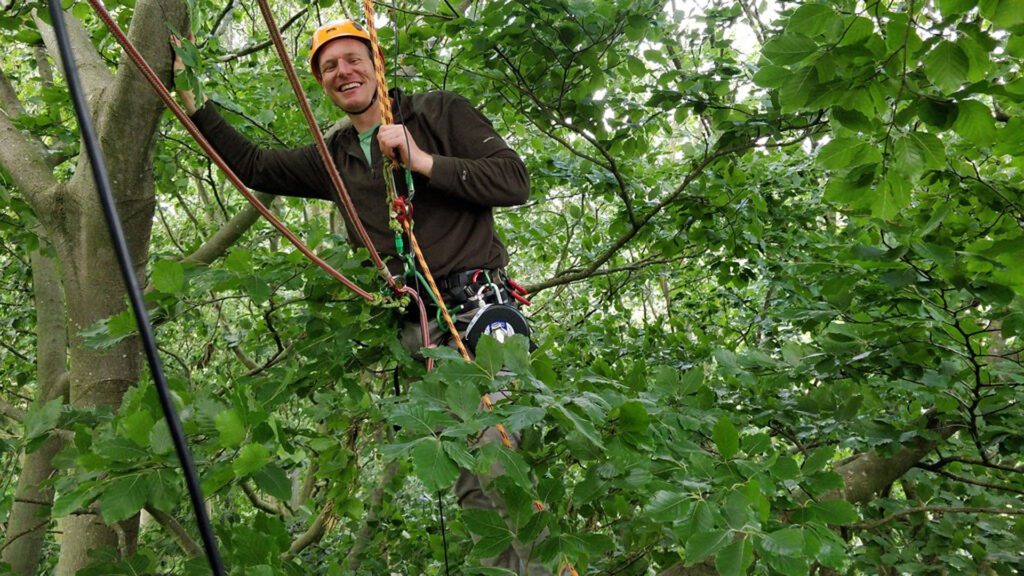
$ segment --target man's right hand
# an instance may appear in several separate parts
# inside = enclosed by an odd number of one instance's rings
[[[197,111],[195,95],[191,89],[185,88],[179,88],[179,83],[175,81],[175,89],[182,107],[189,116],[193,115]],[[185,65],[178,53],[174,50],[173,71],[175,76],[185,71]],[[181,40],[173,34],[170,39],[172,45],[177,48],[181,48]],[[190,32],[189,37],[190,41],[194,42],[194,36]]]

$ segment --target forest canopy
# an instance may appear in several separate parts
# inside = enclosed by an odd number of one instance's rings
[[[360,251],[347,245],[341,216],[330,202],[261,196],[319,255],[382,298],[371,304],[356,297],[293,249],[244,202],[155,97],[86,1],[64,0],[72,41],[176,404],[198,469],[222,555],[232,574],[511,574],[480,563],[518,538],[553,571],[568,565],[592,575],[1017,574],[1024,568],[1024,394],[1024,187],[1024,0],[668,0],[573,0],[376,3],[389,83],[407,92],[454,90],[479,108],[524,160],[532,180],[529,203],[496,212],[512,275],[531,292],[535,351],[523,339],[483,340],[472,363],[443,348],[430,374],[398,344],[398,305]],[[43,1],[0,0],[0,441],[0,574],[210,574],[107,235]],[[105,4],[167,85],[173,85],[171,34],[196,37],[178,50],[189,70],[176,81],[200,87],[239,131],[264,146],[299,147],[312,141],[255,3],[242,0],[111,0]],[[343,118],[306,70],[310,32],[324,21],[364,17],[357,2],[278,0],[272,6],[323,132]],[[496,461],[506,470],[496,482],[509,514],[459,508],[450,490],[461,468],[484,471]],[[523,437],[519,451],[469,441],[497,421]],[[488,414],[477,405],[484,391],[507,390],[513,399]]]

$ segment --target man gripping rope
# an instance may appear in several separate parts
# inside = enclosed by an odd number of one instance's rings
[[[496,232],[492,208],[524,204],[529,197],[529,180],[523,161],[495,131],[490,121],[460,95],[441,91],[408,95],[396,89],[391,90],[392,111],[397,123],[382,125],[370,36],[364,28],[351,20],[330,23],[313,32],[310,53],[310,69],[331,101],[347,115],[352,125],[330,135],[326,143],[370,239],[395,276],[408,272],[394,242],[383,174],[384,154],[411,171],[415,192],[415,232],[429,268],[435,277],[447,307],[458,309],[457,326],[472,343],[482,329],[513,326],[522,318],[511,305],[516,289],[504,272],[509,256]],[[335,200],[329,175],[313,145],[292,149],[263,149],[252,143],[228,124],[209,101],[197,107],[193,93],[179,89],[179,100],[198,128],[248,187],[277,195]],[[462,507],[497,509],[504,517],[505,504],[489,482],[502,471],[497,468],[479,478],[463,470],[455,486],[456,495]],[[490,561],[490,565],[536,576],[552,574],[531,558],[531,551],[516,543]],[[420,345],[417,313],[406,317],[402,335],[403,344],[415,354]],[[436,342],[444,332],[433,319],[429,327],[432,341]],[[498,441],[498,434],[488,428],[481,441]],[[484,308],[499,314],[479,323]],[[360,245],[349,221],[349,243]],[[175,69],[185,66],[176,58]]]

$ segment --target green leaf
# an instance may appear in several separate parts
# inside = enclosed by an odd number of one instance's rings
[[[103,492],[104,488],[103,484],[98,481],[87,481],[74,486],[71,491],[58,493],[55,498],[51,512],[51,515],[55,518],[63,517],[83,508],[88,505],[99,495]]]
[[[253,270],[252,259],[252,254],[250,250],[242,248],[237,248],[232,250],[224,260],[225,264],[229,270],[241,275],[247,275],[251,274]]]
[[[754,83],[761,87],[770,88],[777,88],[781,87],[785,80],[790,77],[791,73],[789,70],[783,67],[769,64],[761,67],[753,76]]]
[[[877,163],[882,159],[881,152],[874,146],[861,140],[852,138],[836,138],[818,150],[817,160],[819,164],[828,169],[836,170]]]
[[[939,138],[932,134],[924,132],[913,132],[907,136],[913,142],[920,154],[925,170],[937,170],[945,167],[946,161],[945,148],[942,142]]]
[[[139,410],[126,417],[121,421],[120,426],[125,436],[140,446],[145,447],[149,447],[150,443],[150,434],[155,422],[148,410]]]
[[[491,336],[484,334],[477,343],[475,361],[484,371],[491,375],[495,375],[500,371],[504,364],[504,355],[501,343]]]
[[[481,395],[476,386],[471,383],[463,381],[456,381],[449,384],[445,392],[445,398],[449,408],[455,414],[463,421],[471,420],[476,413],[481,403]]]
[[[283,469],[276,465],[271,464],[255,472],[252,477],[258,487],[275,498],[284,502],[288,502],[291,497],[291,483],[286,473]]]
[[[715,566],[721,576],[741,576],[746,574],[753,562],[753,546],[749,539],[744,538],[730,544],[718,552],[715,558]]]
[[[827,500],[813,503],[811,507],[815,512],[818,518],[823,522],[834,525],[842,525],[854,523],[860,520],[860,516],[853,504],[845,500],[837,499],[832,500]]]
[[[495,510],[466,508],[461,510],[460,515],[470,532],[480,537],[473,549],[475,555],[481,558],[490,558],[496,556],[506,549],[511,544],[514,537],[502,518]]]
[[[1003,29],[1009,29],[1019,25],[1024,24],[1024,0],[981,0],[979,3],[979,10],[982,16],[989,20],[996,26]]]
[[[703,366],[695,366],[684,373],[680,381],[680,392],[684,394],[692,394],[698,391],[704,384],[705,374]]]
[[[558,414],[560,414],[572,424],[572,429],[579,433],[597,448],[604,450],[604,445],[598,432],[592,423],[579,417],[572,411],[559,403],[552,406]]]
[[[692,566],[700,562],[708,556],[714,554],[719,550],[727,546],[732,539],[732,531],[728,530],[711,530],[694,533],[687,541],[685,551],[685,566]]]
[[[56,427],[62,411],[63,401],[61,398],[57,398],[42,405],[34,404],[27,413],[24,420],[25,432],[25,438],[29,441],[47,434]]]
[[[736,428],[727,417],[723,415],[717,422],[713,428],[712,435],[714,441],[723,459],[730,459],[739,451],[739,434]]]
[[[785,528],[766,535],[762,541],[762,545],[766,551],[783,556],[790,556],[794,557],[802,554],[804,541],[803,533],[800,529],[794,528]]]
[[[161,260],[153,264],[151,275],[151,281],[154,288],[161,292],[169,294],[180,294],[184,287],[184,268],[179,262],[172,260]]]
[[[967,54],[955,43],[944,40],[936,45],[924,58],[924,66],[925,74],[929,80],[947,94],[954,92],[960,88],[967,80],[969,69],[969,60]]]
[[[952,127],[959,113],[959,105],[955,102],[932,98],[926,98],[918,103],[917,109],[918,117],[930,126],[942,131],[947,130]]]
[[[243,281],[243,286],[254,304],[261,304],[269,300],[271,292],[269,284],[261,278],[254,276],[248,276]]]
[[[140,511],[145,504],[149,493],[148,482],[149,472],[144,473],[137,473],[113,480],[104,491],[100,501],[100,511],[104,520],[108,525],[117,522],[128,519]]]
[[[912,188],[906,178],[894,172],[889,172],[874,192],[870,206],[872,216],[886,220],[893,220],[910,202]]]
[[[818,78],[818,73],[812,66],[792,72],[783,83],[779,90],[779,96],[780,106],[783,112],[794,112],[802,109],[820,95],[824,90]]]
[[[244,441],[246,433],[245,427],[237,411],[233,409],[228,409],[217,414],[214,420],[215,426],[219,433],[219,442],[222,447],[227,448],[237,447]]]
[[[136,333],[137,327],[133,311],[129,308],[108,318],[100,320],[79,332],[86,346],[95,349],[103,349],[108,348]]]
[[[153,425],[149,434],[149,445],[152,452],[156,454],[164,454],[170,452],[173,447],[173,443],[167,423],[165,419],[162,418]]]
[[[791,15],[786,26],[786,34],[798,34],[808,37],[812,37],[827,31],[837,19],[836,13],[830,6],[819,4],[803,4]]]
[[[543,420],[546,415],[547,410],[541,407],[519,406],[509,404],[501,407],[501,412],[503,416],[502,420],[509,432],[514,433],[534,425]]]
[[[651,517],[651,519],[657,522],[674,522],[678,520],[683,520],[688,515],[691,505],[690,496],[682,493],[658,490],[645,508],[645,514]]]
[[[964,13],[972,9],[977,4],[977,0],[937,0],[936,4],[945,19],[952,16],[956,16]]]
[[[981,102],[974,100],[964,100],[960,102],[958,117],[953,126],[954,130],[971,143],[984,147],[991,146],[994,142],[996,135],[995,120],[989,107]]]
[[[96,443],[93,447],[93,452],[101,457],[118,462],[134,462],[148,458],[148,452],[133,441],[122,437],[116,437]]]
[[[242,477],[251,474],[266,465],[270,460],[271,456],[270,452],[263,444],[255,443],[245,444],[238,457],[233,461],[232,466],[234,472],[237,477]]]
[[[1007,39],[1005,46],[1006,53],[1018,58],[1024,58],[1024,35],[1013,35]]]
[[[893,148],[894,160],[893,167],[902,174],[910,177],[919,176],[923,171],[942,169],[945,165],[945,148],[941,140],[931,134],[923,132],[913,132],[895,141]]]
[[[835,448],[830,446],[823,446],[812,450],[803,462],[802,469],[803,473],[806,474],[826,468],[830,462],[834,459],[835,452]]]
[[[414,470],[429,491],[434,492],[448,488],[456,479],[459,474],[459,469],[451,458],[445,453],[441,441],[435,438],[426,438],[412,448],[411,454]]]
[[[816,42],[807,37],[792,33],[786,33],[771,40],[765,44],[762,50],[763,54],[776,64],[781,65],[786,65],[798,63],[817,51],[818,47]]]
[[[863,43],[867,40],[875,36],[875,30],[874,23],[868,18],[861,16],[855,16],[852,20],[848,20],[847,29],[838,46],[852,46]]]

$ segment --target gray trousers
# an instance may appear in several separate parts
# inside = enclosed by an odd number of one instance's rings
[[[504,468],[497,462],[484,474],[474,474],[462,468],[453,490],[461,508],[486,509],[495,510],[509,524],[507,507],[501,495],[492,485],[493,481],[504,474]],[[497,556],[483,561],[484,566],[505,568],[521,576],[552,576],[552,572],[533,557],[533,549],[547,534],[546,529],[535,542],[527,546],[516,540]],[[405,322],[401,332],[401,342],[415,357],[420,358],[418,352],[422,345],[419,323]],[[476,441],[477,445],[501,441],[498,431],[494,428],[486,428]],[[438,327],[436,321],[430,321],[429,326],[431,342],[437,342],[448,332],[447,327]],[[462,314],[452,320],[468,322],[477,311],[473,310]],[[518,447],[519,438],[513,434],[512,439],[514,447]],[[473,534],[474,540],[479,538]]]

